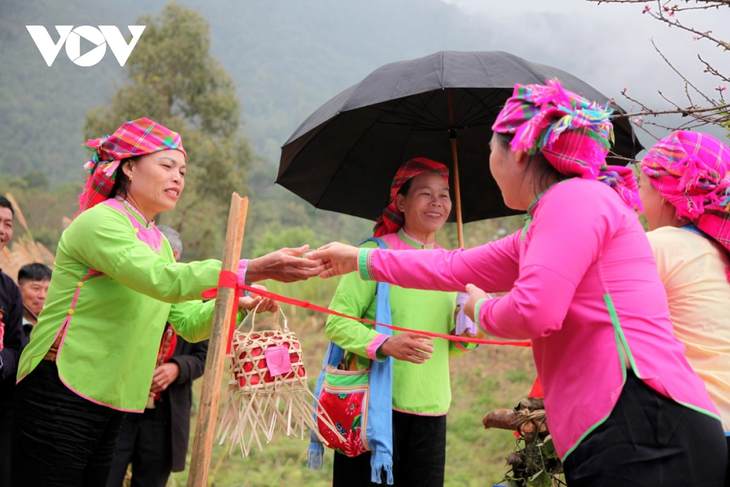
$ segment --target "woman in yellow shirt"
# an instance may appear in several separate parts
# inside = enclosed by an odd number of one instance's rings
[[[664,138],[648,151],[641,164],[639,187],[645,217],[650,230],[647,235],[654,253],[660,276],[667,292],[670,313],[675,334],[686,346],[685,355],[690,364],[704,381],[711,398],[720,411],[726,436],[730,445],[730,253],[730,149],[712,136],[700,133],[677,131]],[[725,485],[730,487],[730,470]]]

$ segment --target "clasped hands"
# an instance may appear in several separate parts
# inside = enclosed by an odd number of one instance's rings
[[[293,282],[320,275],[323,279],[358,271],[358,262],[359,248],[337,242],[333,242],[310,252],[308,245],[297,248],[284,248],[257,258],[249,260],[246,273],[248,282],[257,282],[267,279],[271,279],[282,282]],[[475,308],[478,301],[489,297],[487,293],[472,284],[468,284],[465,290],[470,295],[464,306],[464,311],[467,316],[474,321]],[[248,309],[255,307],[258,302],[263,302],[259,310],[266,311],[276,311],[279,304],[252,294],[239,300],[239,306]]]
[[[296,248],[284,248],[248,261],[246,272],[246,282],[256,282],[269,279],[287,283],[303,280],[319,275],[325,271],[321,261],[302,258],[309,249],[309,245]],[[276,312],[279,308],[278,302],[269,298],[265,298],[251,291],[247,296],[239,298],[239,309],[252,310],[258,306],[258,312]],[[267,290],[264,286],[253,284],[252,287]]]
[[[356,247],[335,242],[326,245],[314,251],[307,254],[307,258],[321,264],[324,270],[319,277],[328,278],[358,271],[358,260],[360,249]],[[430,337],[411,332],[405,332],[387,339],[380,347],[379,353],[399,359],[415,363],[422,363],[429,358],[433,350]],[[489,294],[472,284],[467,284],[465,289],[468,294],[468,298],[463,304],[463,310],[467,317],[476,323],[475,312],[477,303],[481,300],[490,298]]]

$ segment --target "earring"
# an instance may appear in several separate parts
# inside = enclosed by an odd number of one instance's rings
[[[129,181],[132,181],[133,177],[132,173],[130,173],[130,175],[128,177]]]

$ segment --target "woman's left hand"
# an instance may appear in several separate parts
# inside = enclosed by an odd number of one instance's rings
[[[279,308],[278,302],[272,299],[263,297],[252,292],[248,294],[250,295],[239,298],[239,309],[243,308],[248,310],[252,310],[258,306],[258,312],[276,312]],[[266,291],[266,286],[255,284],[251,286]]]
[[[482,299],[486,299],[490,297],[490,295],[481,289],[476,286],[472,284],[467,284],[466,290],[469,295],[468,299],[464,305],[464,314],[477,324],[477,320],[475,316],[475,311],[477,303]]]
[[[166,390],[168,386],[176,380],[180,373],[179,365],[175,362],[166,362],[155,369],[152,383],[150,391],[153,393],[157,393]]]

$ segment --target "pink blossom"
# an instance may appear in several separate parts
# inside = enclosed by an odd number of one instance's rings
[[[646,4],[643,9],[642,14],[644,14],[651,11],[651,6],[650,6],[647,4]]]
[[[699,40],[699,36],[698,35],[694,35],[693,38],[694,42],[695,41]]]

